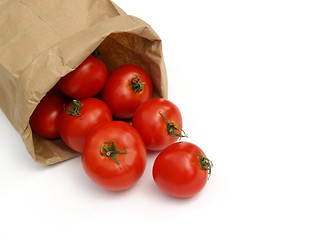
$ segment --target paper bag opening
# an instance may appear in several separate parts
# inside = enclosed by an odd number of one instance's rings
[[[153,81],[154,89],[157,96],[167,97],[167,76],[163,57],[161,40],[150,25],[135,17],[127,15],[118,7],[110,1],[103,0],[97,1],[95,5],[92,0],[81,0],[84,11],[77,11],[74,21],[70,21],[72,16],[63,14],[60,19],[55,19],[52,11],[69,12],[71,6],[62,4],[62,0],[52,0],[50,5],[42,9],[43,0],[32,0],[28,1],[18,1],[11,5],[5,4],[0,6],[8,9],[0,9],[0,20],[10,19],[8,23],[12,24],[12,30],[18,29],[16,25],[22,22],[22,16],[25,23],[30,22],[43,27],[36,28],[34,27],[26,28],[24,33],[9,33],[13,35],[0,40],[0,104],[1,108],[15,128],[21,135],[27,149],[34,160],[40,164],[49,165],[69,159],[79,155],[64,144],[61,139],[53,140],[44,139],[32,131],[29,125],[29,118],[39,102],[52,87],[64,76],[78,67],[97,47],[100,51],[100,58],[110,71],[123,64],[135,64],[145,69]],[[16,18],[12,16],[13,12],[26,11],[26,6],[32,11]],[[100,15],[96,10],[100,5],[108,11],[106,12],[102,10]],[[61,33],[57,33],[55,41],[53,39],[53,28]],[[23,36],[28,36],[29,41],[24,41],[19,38]],[[75,29],[79,29],[72,34],[66,29]],[[4,29],[0,23],[0,32]],[[44,29],[44,25],[52,27]],[[43,47],[35,48],[36,44]],[[24,49],[24,55],[19,49]],[[15,4],[15,11],[11,10]],[[81,23],[75,19],[82,19]],[[16,66],[15,59],[19,62]]]

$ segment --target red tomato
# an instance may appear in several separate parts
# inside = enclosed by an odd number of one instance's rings
[[[107,78],[107,69],[103,62],[96,58],[90,55],[86,60],[73,71],[69,73],[65,76],[61,78],[59,82],[59,86],[62,92],[70,97],[74,99],[82,99],[92,97],[99,93],[105,85]]]
[[[65,103],[64,99],[58,96],[52,95],[45,95],[41,100],[32,114],[29,122],[31,127],[36,133],[45,138],[54,139],[60,137],[59,128],[60,117],[63,111],[63,107]]]
[[[153,91],[152,81],[146,72],[141,68],[137,66],[133,65],[122,65],[114,70],[109,74],[107,82],[102,92],[102,99],[107,103],[111,110],[113,115],[117,118],[122,119],[128,119],[133,117],[134,113],[139,106],[141,104],[151,98]]]
[[[158,151],[163,149],[169,145],[177,141],[181,137],[185,137],[186,135],[182,128],[182,117],[180,112],[178,108],[175,104],[168,100],[163,98],[154,98],[149,100],[144,103],[137,109],[135,113],[132,121],[132,125],[136,128],[142,137],[144,141],[146,146],[148,150]]]
[[[85,144],[86,138],[90,131],[98,125],[104,122],[108,121],[112,121],[112,115],[110,110],[108,106],[102,101],[98,99],[94,98],[88,98],[81,100],[73,100],[69,105],[65,106],[65,110],[62,115],[60,125],[60,133],[63,140],[70,148],[78,152],[82,152]]]
[[[131,187],[139,180],[143,173],[146,165],[146,149],[143,140],[136,130],[126,122],[118,121],[112,121],[101,124],[91,132],[87,139],[82,157],[82,161],[83,167],[86,173],[95,183],[104,188],[109,190],[116,191],[124,190]]]
[[[156,184],[163,192],[176,197],[184,198],[193,196],[202,190],[206,184],[209,175],[210,175],[213,164],[205,155],[203,151],[197,145],[187,142],[178,142],[169,146],[158,155],[154,163],[152,171],[153,178]]]

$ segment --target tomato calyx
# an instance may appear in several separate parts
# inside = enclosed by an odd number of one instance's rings
[[[113,141],[104,141],[105,144],[100,145],[100,149],[99,150],[101,155],[112,159],[113,160],[119,165],[120,169],[122,169],[120,163],[117,159],[116,156],[119,154],[125,154],[127,153],[126,146],[124,151],[119,150]]]
[[[167,125],[167,130],[169,134],[173,137],[177,137],[176,136],[181,138],[182,137],[188,137],[188,136],[184,130],[177,125],[173,123],[168,121],[166,117],[160,112],[159,113],[163,118],[165,122]]]
[[[71,106],[67,111],[65,104],[64,107],[64,109],[67,114],[69,115],[78,116],[76,117],[81,117],[81,118],[83,117],[81,113],[80,114],[80,110],[83,106],[83,104],[78,100],[73,100],[70,102]]]
[[[131,87],[134,93],[140,93],[143,89],[143,87],[144,83],[140,82],[140,77],[136,75],[135,76],[135,77],[131,79]]]
[[[207,157],[197,154],[194,154],[199,157],[199,164],[201,168],[202,169],[204,169],[208,170],[208,179],[211,175],[211,170],[213,166],[213,165],[212,161],[207,158]]]

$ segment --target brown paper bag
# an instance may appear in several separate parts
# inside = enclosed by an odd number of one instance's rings
[[[1,108],[13,125],[21,135],[28,151],[34,160],[38,163],[48,165],[72,158],[79,154],[69,149],[61,139],[55,140],[47,140],[33,133],[29,125],[29,118],[37,105],[45,94],[57,83],[60,78],[75,69],[98,47],[101,53],[101,58],[110,70],[122,64],[130,63],[143,67],[149,74],[152,80],[157,94],[163,97],[167,97],[167,77],[162,52],[162,44],[159,37],[148,24],[137,18],[126,14],[112,2],[107,0],[79,0],[77,5],[75,1],[57,0],[46,1],[38,0],[2,0],[0,4],[0,104]]]

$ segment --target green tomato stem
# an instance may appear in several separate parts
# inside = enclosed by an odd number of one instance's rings
[[[169,134],[173,137],[188,137],[188,136],[184,130],[177,125],[173,123],[168,121],[166,117],[160,112],[159,113],[163,118],[165,122],[167,125],[167,130]]]
[[[119,166],[121,170],[122,168],[119,161],[117,160],[116,156],[119,154],[126,154],[127,152],[126,148],[125,146],[125,151],[122,151],[118,149],[113,141],[104,141],[105,144],[101,145],[99,150],[101,155],[106,157],[108,158],[112,158],[110,159],[114,160]]]
[[[80,114],[80,110],[83,106],[82,103],[78,100],[73,100],[70,102],[71,106],[67,111],[65,104],[64,107],[64,109],[67,114],[69,115],[78,116],[76,117],[81,117],[81,118],[83,117],[81,113]]]
[[[213,166],[213,164],[211,160],[210,160],[206,157],[198,154],[194,154],[199,157],[199,164],[202,169],[204,169],[208,170],[208,179],[211,175],[211,170]]]
[[[138,93],[139,93],[143,90],[143,86],[145,83],[140,82],[140,77],[136,75],[135,76],[135,77],[131,79],[131,87],[133,91],[133,92]]]

